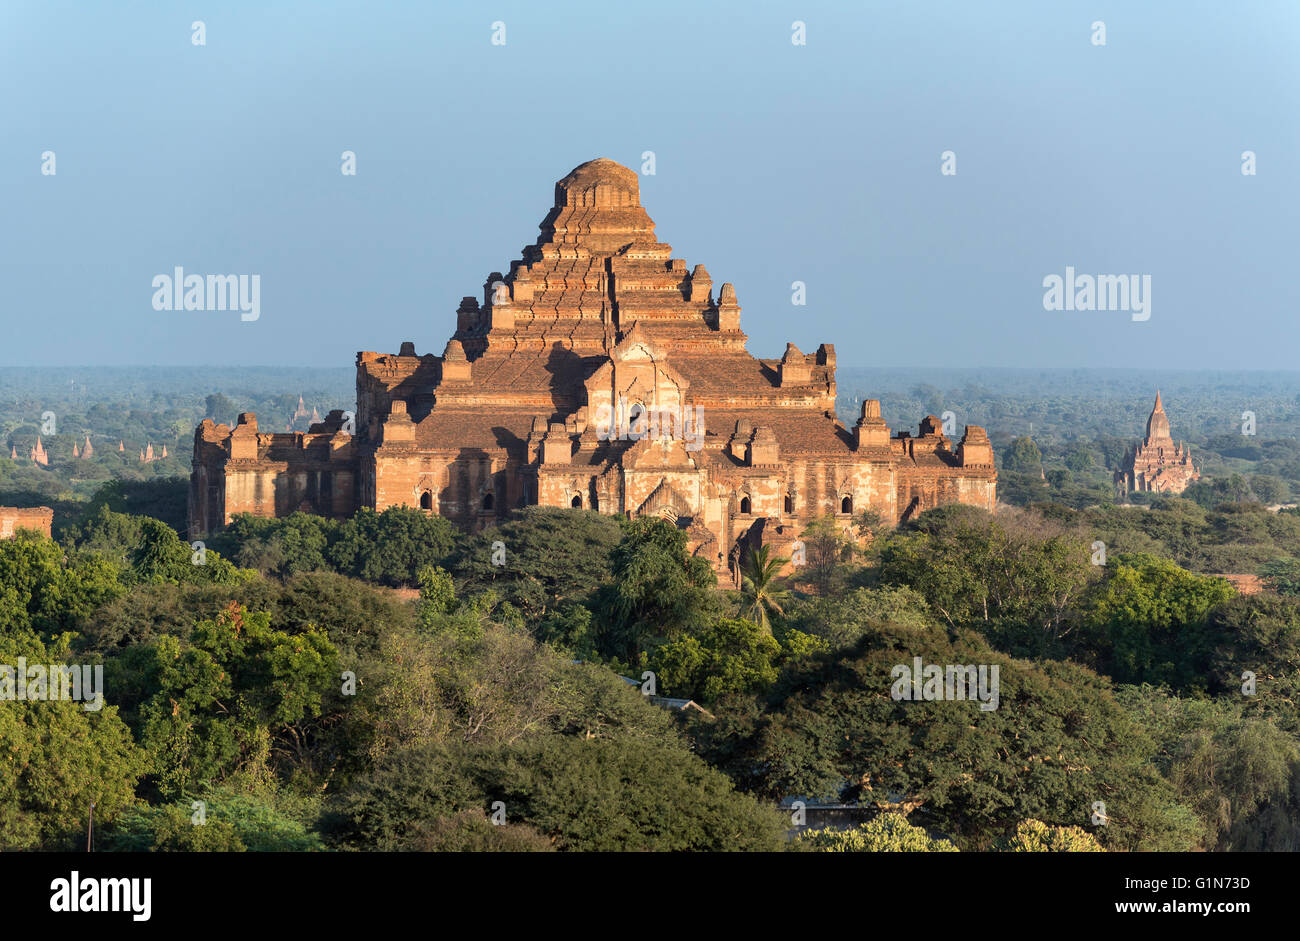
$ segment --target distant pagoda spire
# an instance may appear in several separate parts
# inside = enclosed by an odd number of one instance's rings
[[[1170,428],[1170,423],[1164,409],[1160,391],[1157,390],[1154,406],[1146,424],[1146,438],[1144,442],[1145,446],[1160,445],[1167,445],[1172,448],[1173,444]]]

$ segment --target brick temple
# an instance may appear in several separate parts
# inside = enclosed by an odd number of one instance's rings
[[[1170,422],[1164,408],[1159,390],[1157,390],[1154,406],[1146,425],[1146,434],[1142,442],[1131,448],[1115,477],[1117,495],[1124,497],[1129,492],[1138,491],[1176,494],[1182,492],[1200,476],[1190,459],[1190,447],[1184,443],[1176,444],[1172,438]]]
[[[334,411],[305,433],[265,433],[251,412],[240,415],[234,428],[205,420],[196,430],[190,494],[191,538],[219,529],[239,513],[278,517],[299,510],[342,518],[362,507],[418,506],[473,531],[497,523],[524,505],[589,508],[605,514],[662,515],[686,531],[691,549],[724,574],[733,569],[743,543],[788,545],[814,517],[832,513],[846,529],[855,515],[870,508],[890,526],[939,504],[958,502],[994,509],[997,471],[986,431],[972,424],[955,444],[932,415],[921,421],[918,434],[891,434],[876,400],[866,400],[852,429],[835,418],[835,350],[827,343],[807,355],[790,343],[780,359],[758,359],[747,351],[736,292],[729,282],[716,287],[706,267],[674,258],[640,203],[637,173],[601,158],[576,168],[556,184],[554,205],[540,226],[541,235],[505,273],[489,274],[480,298],[466,296],[458,306],[455,332],[439,356],[404,342],[398,354],[358,353],[356,414]]]

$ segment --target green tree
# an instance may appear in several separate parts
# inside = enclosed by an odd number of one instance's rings
[[[338,539],[329,549],[329,558],[337,570],[360,579],[394,587],[416,586],[421,568],[443,563],[454,548],[455,529],[445,518],[404,506],[386,508],[381,514],[365,506],[340,527]]]
[[[719,851],[774,850],[782,848],[784,825],[779,812],[735,791],[730,782],[682,747],[642,741],[549,735],[502,747],[424,748],[396,753],[336,801],[322,823],[328,839],[346,849],[406,849],[413,828],[419,833],[432,821],[466,811],[485,812],[501,801],[508,825],[525,824],[565,851]]]
[[[786,558],[772,555],[770,546],[761,546],[758,550],[748,549],[741,570],[741,593],[743,614],[768,634],[772,634],[771,615],[782,616],[791,596],[789,592],[779,587],[778,581],[782,567],[791,560]]]
[[[452,612],[456,604],[455,586],[451,575],[444,568],[433,566],[426,566],[419,571],[420,595],[420,620],[427,630],[436,630],[447,615]]]
[[[813,585],[821,596],[830,594],[844,563],[852,557],[853,545],[842,531],[834,516],[824,515],[813,520],[806,528],[801,538],[805,546],[806,566],[803,574]]]
[[[957,852],[958,848],[948,840],[931,838],[922,827],[910,825],[902,813],[882,813],[852,830],[819,829],[805,831],[798,836],[798,848],[826,852]]]
[[[157,805],[138,804],[129,808],[114,825],[102,834],[99,849],[106,851],[135,852],[244,852],[246,848],[233,826],[224,820],[212,819],[198,826],[189,803],[183,806],[173,804]]]
[[[1077,826],[1051,826],[1040,821],[1031,819],[1019,823],[1015,832],[1001,848],[1011,852],[1104,852],[1104,848],[1091,833]]]
[[[1097,633],[1109,674],[1122,682],[1168,683],[1180,686],[1197,680],[1196,659],[1204,654],[1192,640],[1210,609],[1233,598],[1236,592],[1226,580],[1189,573],[1171,562],[1148,554],[1112,556],[1105,579],[1087,601],[1085,615],[1091,629]]]
[[[831,649],[853,645],[868,631],[882,623],[892,623],[902,626],[925,627],[934,623],[923,595],[909,587],[892,585],[873,588],[858,588],[848,593],[799,601],[789,609],[789,623],[804,633],[822,638]]]
[[[1037,474],[1042,470],[1042,457],[1039,449],[1033,439],[1027,436],[1013,438],[1003,457],[1003,467],[1010,471],[1022,473]]]
[[[115,705],[86,709],[90,702],[53,699],[16,701],[14,668],[21,656],[29,664],[82,666],[69,658],[66,639],[47,647],[33,633],[9,628],[0,631],[0,664],[8,665],[0,674],[0,850],[40,849],[67,850],[83,845],[91,803],[95,805],[95,819],[111,823],[133,800],[133,790],[146,765],[146,756],[137,748]]]
[[[237,514],[224,531],[212,537],[211,545],[241,566],[285,578],[301,572],[331,569],[330,548],[339,539],[341,524],[314,514],[296,512],[284,518],[268,518]]]
[[[764,689],[776,679],[781,647],[771,635],[749,620],[719,618],[698,634],[684,635],[656,649],[651,656],[650,662],[664,693],[683,698],[693,698],[710,704],[726,694],[752,692]]]
[[[1277,504],[1285,502],[1290,496],[1289,488],[1285,481],[1274,475],[1257,475],[1250,476],[1249,484],[1251,491],[1258,500],[1265,504]]]
[[[1073,635],[1080,623],[1076,610],[1089,585],[1099,577],[1091,563],[1088,543],[1080,536],[1032,514],[1001,514],[996,518],[978,508],[956,505],[926,512],[886,540],[881,549],[880,580],[885,584],[909,587],[924,596],[930,610],[950,626],[975,627],[1001,648],[1020,656],[1058,655],[1073,651]]]
[[[716,576],[707,560],[686,554],[686,534],[668,521],[657,517],[643,517],[624,522],[624,535],[611,554],[612,580],[599,589],[597,603],[600,631],[600,652],[632,663],[649,647],[704,627],[721,607],[715,592]]]
[[[1215,851],[1295,851],[1300,848],[1300,767],[1292,698],[1284,707],[1292,722],[1289,732],[1275,725],[1272,715],[1265,718],[1242,715],[1246,710],[1263,713],[1253,702],[1245,707],[1231,699],[1182,699],[1146,685],[1120,688],[1120,700],[1158,745],[1154,760],[1157,769],[1177,790],[1180,801],[1194,808],[1205,829],[1204,849]]]
[[[909,808],[964,849],[988,849],[1021,821],[1033,817],[1055,826],[1080,824],[1080,815],[1097,800],[1105,800],[1110,822],[1097,837],[1110,848],[1187,850],[1198,845],[1205,827],[1152,765],[1157,746],[1112,694],[1108,680],[1072,663],[1018,661],[995,652],[975,633],[883,625],[865,634],[855,648],[803,659],[788,665],[758,707],[730,701],[715,709],[717,719],[689,726],[701,756],[730,775],[742,789],[773,802],[792,795],[860,803],[884,809]],[[967,699],[895,699],[898,669],[911,673],[916,656],[926,665],[983,665],[988,691],[997,689],[997,707]]]
[[[302,756],[311,732],[311,720],[321,715],[325,694],[335,689],[340,672],[336,649],[322,631],[312,628],[294,635],[272,629],[267,612],[251,613],[233,603],[215,619],[198,623],[187,643],[165,635],[151,648],[153,663],[145,668],[155,679],[155,692],[141,708],[142,742],[154,757],[158,788],[165,796],[179,797],[203,782],[218,783],[240,770],[255,779],[268,779],[275,756]]]
[[[1069,445],[1064,454],[1064,463],[1069,470],[1077,475],[1089,470],[1094,466],[1093,451],[1089,446],[1081,443]]]
[[[218,392],[206,396],[204,416],[219,423],[232,424],[237,417],[235,404],[223,394]]]
[[[1271,559],[1259,570],[1259,574],[1264,578],[1270,589],[1278,593],[1294,597],[1300,597],[1300,559],[1289,557]]]
[[[510,520],[497,527],[468,537],[447,564],[467,594],[491,588],[522,612],[532,625],[544,620],[567,602],[586,602],[605,581],[611,566],[611,554],[624,535],[618,518],[589,510],[545,507],[529,507],[515,512]],[[504,565],[494,564],[501,559],[493,547],[498,541],[505,547]]]
[[[482,810],[469,809],[454,814],[416,823],[403,842],[403,850],[418,852],[548,852],[556,850],[553,842],[528,825],[516,823],[494,824]]]

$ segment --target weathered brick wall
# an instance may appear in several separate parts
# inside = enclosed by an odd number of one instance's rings
[[[38,531],[47,537],[51,536],[52,530],[53,510],[48,507],[28,508],[0,507],[0,538],[11,538],[21,529]]]

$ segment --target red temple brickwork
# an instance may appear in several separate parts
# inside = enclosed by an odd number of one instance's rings
[[[50,538],[52,534],[53,510],[48,507],[28,508],[0,507],[0,539],[12,538],[19,529],[28,529],[37,531]]]
[[[1117,490],[1121,493],[1139,491],[1178,494],[1200,476],[1191,461],[1189,447],[1185,443],[1175,444],[1171,436],[1170,424],[1158,390],[1154,405],[1146,426],[1146,434],[1142,442],[1129,451],[1121,468],[1116,474]]]
[[[608,514],[662,515],[687,531],[692,550],[726,573],[745,542],[789,545],[815,516],[834,513],[847,527],[854,514],[871,508],[891,525],[937,505],[958,502],[994,509],[997,483],[992,449],[984,429],[970,425],[955,443],[932,415],[922,420],[918,434],[891,434],[874,399],[866,401],[854,428],[835,418],[835,350],[825,343],[807,355],[790,343],[781,359],[757,359],[747,351],[736,292],[729,282],[716,287],[706,268],[673,258],[641,204],[637,173],[607,159],[582,164],[556,184],[554,205],[540,226],[541,235],[506,272],[488,275],[481,296],[461,300],[454,334],[440,355],[420,354],[406,341],[397,354],[358,353],[356,414],[334,411],[306,432],[266,434],[253,414],[242,414],[233,428],[206,420],[196,430],[190,497],[191,538],[221,528],[237,513],[277,517],[298,510],[345,518],[358,508],[406,505],[442,515],[471,530],[495,524],[519,506],[584,507]]]

